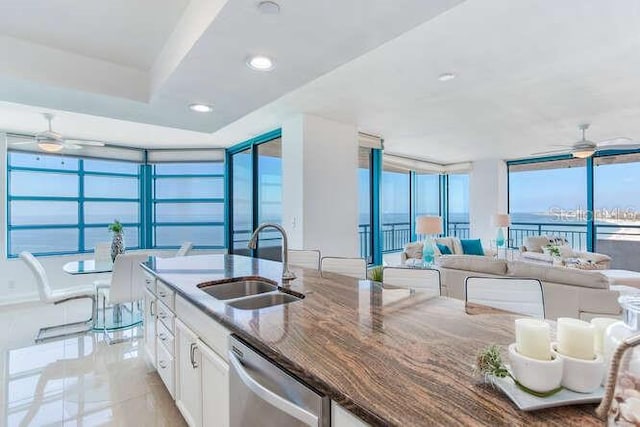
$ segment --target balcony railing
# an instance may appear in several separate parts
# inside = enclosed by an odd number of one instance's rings
[[[398,223],[382,223],[382,252],[385,253],[395,252],[403,250],[404,246],[411,241],[411,226],[409,222],[402,222]],[[371,239],[371,232],[369,224],[359,224],[359,238],[361,258],[369,259],[371,255],[371,249],[370,245]],[[449,222],[449,231],[446,235],[462,238],[469,238],[469,222]]]

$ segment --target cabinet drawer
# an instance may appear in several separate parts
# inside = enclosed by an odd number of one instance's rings
[[[156,294],[158,298],[162,302],[173,311],[175,306],[175,292],[162,282],[157,280],[156,286],[157,292]]]
[[[173,398],[175,397],[174,390],[175,392],[174,386],[175,388],[174,358],[171,356],[163,345],[159,345],[157,348],[157,362],[156,364],[159,375]]]
[[[157,307],[157,319],[171,332],[172,336],[175,332],[175,314],[165,305],[158,300]]]
[[[171,356],[175,356],[174,349],[175,349],[174,344],[174,335],[162,322],[158,321],[157,324],[157,335],[158,343],[164,346]]]
[[[157,291],[156,290],[156,279],[148,274],[144,274],[145,287],[155,295]]]

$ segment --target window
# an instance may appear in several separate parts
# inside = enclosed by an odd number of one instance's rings
[[[16,257],[23,249],[39,255],[85,252],[92,251],[98,241],[109,241],[110,237],[107,227],[115,218],[125,225],[125,241],[128,248],[139,248],[140,223],[139,167],[136,163],[70,158],[52,155],[10,152],[8,156],[8,218],[7,247],[9,257]]]
[[[565,238],[575,250],[586,250],[587,246],[586,212],[587,206],[587,192],[586,185],[587,179],[586,160],[569,158],[565,159],[519,164],[509,164],[509,210],[511,217],[511,225],[508,233],[514,246],[521,246],[527,236],[547,234]]]
[[[202,163],[161,163],[153,166],[153,183],[152,187],[153,217],[152,222],[153,248],[177,248],[185,241],[193,242],[195,248],[224,248],[224,162],[204,162]]]
[[[415,178],[415,191],[414,195],[415,199],[415,217],[424,216],[440,216],[440,176],[436,174],[428,174],[416,173]]]
[[[282,172],[281,137],[256,146],[258,156],[257,175],[258,198],[257,203],[258,224],[267,222],[271,223],[282,224]],[[282,238],[279,232],[269,228],[261,233],[257,257],[275,260],[281,261]]]
[[[447,235],[454,236],[465,239],[469,237],[469,174],[451,174],[447,176],[448,186],[448,216],[447,220],[448,226]]]
[[[409,242],[412,236],[410,207],[411,205],[410,192],[411,194],[410,181],[411,176],[409,170],[400,167],[384,164],[383,168],[381,190],[381,211],[383,252],[391,252],[403,250],[405,244]]]
[[[594,158],[594,191],[595,251],[606,254],[612,257],[614,268],[640,271],[640,267],[636,255],[640,247],[640,154],[627,154],[598,157]]]

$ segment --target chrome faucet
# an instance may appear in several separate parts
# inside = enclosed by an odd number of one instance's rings
[[[292,280],[296,278],[295,274],[289,271],[288,264],[288,237],[286,232],[284,228],[278,224],[272,223],[263,223],[258,226],[251,236],[248,246],[249,249],[256,249],[257,247],[258,236],[259,232],[266,228],[273,228],[277,230],[281,233],[283,241],[282,250],[282,261],[283,267],[282,280],[285,281]]]

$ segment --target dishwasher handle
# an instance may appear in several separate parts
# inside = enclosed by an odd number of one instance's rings
[[[233,352],[229,350],[229,361],[243,383],[257,396],[271,405],[279,409],[285,413],[295,418],[308,426],[317,427],[319,422],[318,416],[285,399],[262,385],[249,374]]]

